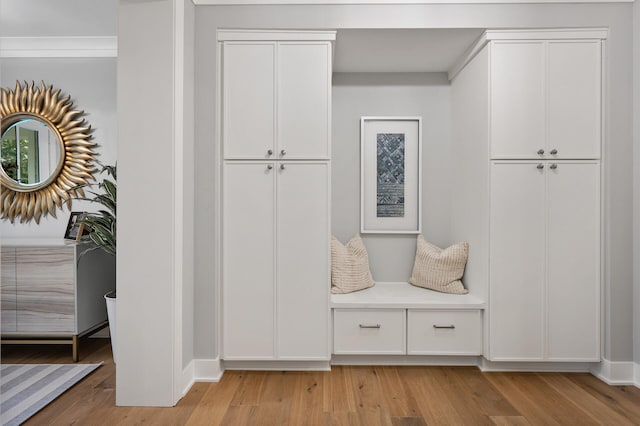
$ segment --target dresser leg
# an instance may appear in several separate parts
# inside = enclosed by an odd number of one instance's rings
[[[73,335],[72,338],[72,356],[73,362],[78,362],[79,360],[79,336],[77,335]]]

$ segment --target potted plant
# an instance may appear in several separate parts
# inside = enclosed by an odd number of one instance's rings
[[[116,256],[116,225],[117,173],[116,166],[102,165],[98,175],[107,174],[102,180],[95,183],[82,186],[96,187],[101,191],[85,191],[86,196],[74,198],[98,204],[103,207],[96,212],[89,212],[79,221],[89,233],[81,238],[84,240],[91,240],[93,246],[82,252],[80,256],[89,251],[100,249],[111,255]],[[116,329],[115,325],[116,317],[116,294],[115,290],[105,295],[114,362],[116,361]]]

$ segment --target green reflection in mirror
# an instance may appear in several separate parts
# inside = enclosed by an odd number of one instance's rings
[[[60,154],[56,136],[44,123],[31,119],[23,119],[9,127],[2,135],[2,143],[0,153],[1,165],[7,176],[20,185],[36,185],[49,178],[53,172],[60,159]]]

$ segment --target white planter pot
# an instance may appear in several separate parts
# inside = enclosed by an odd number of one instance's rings
[[[110,334],[111,342],[114,364],[116,363],[116,302],[116,297],[113,297],[113,291],[104,295],[106,303]]]

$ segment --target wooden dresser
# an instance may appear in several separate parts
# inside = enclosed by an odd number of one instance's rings
[[[2,241],[1,254],[1,321],[2,343],[72,344],[73,361],[78,361],[78,338],[92,333],[107,325],[107,316],[103,295],[115,289],[115,258],[98,249],[80,256],[90,245],[83,243],[70,242],[60,239],[17,239]]]

